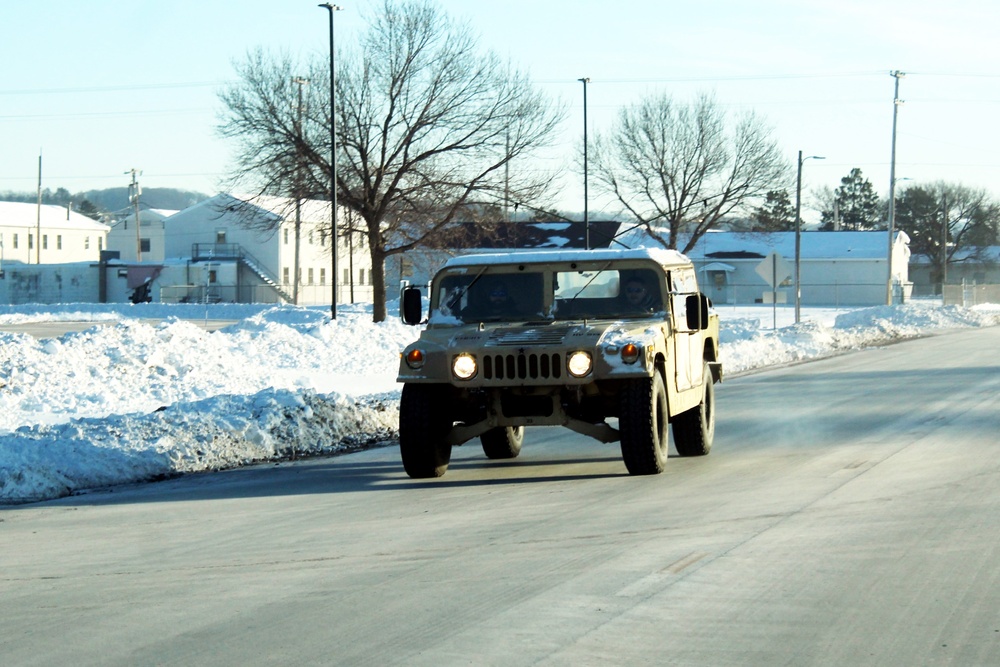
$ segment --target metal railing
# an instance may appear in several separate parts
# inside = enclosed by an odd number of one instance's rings
[[[275,292],[275,296],[288,302],[292,301],[291,293],[283,287],[276,276],[260,261],[239,244],[231,243],[194,243],[192,247],[192,261],[235,260],[239,262],[260,279],[265,285],[247,287],[269,289]],[[273,298],[262,300],[254,300],[250,302],[264,303],[276,302],[279,298]],[[241,288],[240,296],[244,295]]]

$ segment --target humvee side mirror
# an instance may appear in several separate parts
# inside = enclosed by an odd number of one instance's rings
[[[692,331],[700,330],[704,330],[708,328],[710,302],[705,294],[700,293],[687,296],[686,301],[686,320],[687,328]]]
[[[417,325],[421,323],[423,319],[421,292],[418,286],[407,286],[402,289],[400,304],[400,313],[402,321],[406,324],[411,325]]]

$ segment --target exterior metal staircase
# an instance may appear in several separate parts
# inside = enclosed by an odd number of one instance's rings
[[[293,297],[283,289],[276,276],[272,275],[262,262],[249,253],[238,244],[226,243],[219,244],[211,243],[194,243],[192,247],[192,261],[229,260],[235,260],[254,274],[261,282],[272,290],[287,303],[293,303]]]

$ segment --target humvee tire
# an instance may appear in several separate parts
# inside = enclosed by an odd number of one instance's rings
[[[522,447],[524,435],[524,426],[518,427],[497,427],[490,430],[480,436],[481,443],[486,456],[491,459],[512,459],[518,456]]]
[[[704,369],[702,392],[702,399],[698,405],[674,417],[672,424],[674,443],[679,455],[685,457],[706,455],[710,452],[714,437],[715,423],[714,400],[714,383],[707,364]]]
[[[668,457],[669,436],[668,425],[669,420],[666,389],[661,372],[657,369],[651,378],[638,378],[625,381],[620,400],[619,426],[621,451],[626,468],[631,475],[646,475],[659,474],[664,470]]]
[[[445,441],[453,421],[446,414],[446,386],[434,384],[416,384],[408,383],[403,386],[400,403],[399,434],[400,450],[404,469],[410,478],[435,478],[444,475],[449,465],[452,446]]]

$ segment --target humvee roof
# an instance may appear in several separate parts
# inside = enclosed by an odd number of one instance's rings
[[[532,263],[561,262],[640,260],[645,259],[654,261],[663,266],[690,265],[690,260],[677,251],[659,248],[640,248],[623,250],[615,249],[581,250],[544,250],[522,251],[507,253],[486,253],[465,255],[451,258],[445,263],[444,268],[467,266],[480,266],[484,264],[501,264],[506,265]]]

